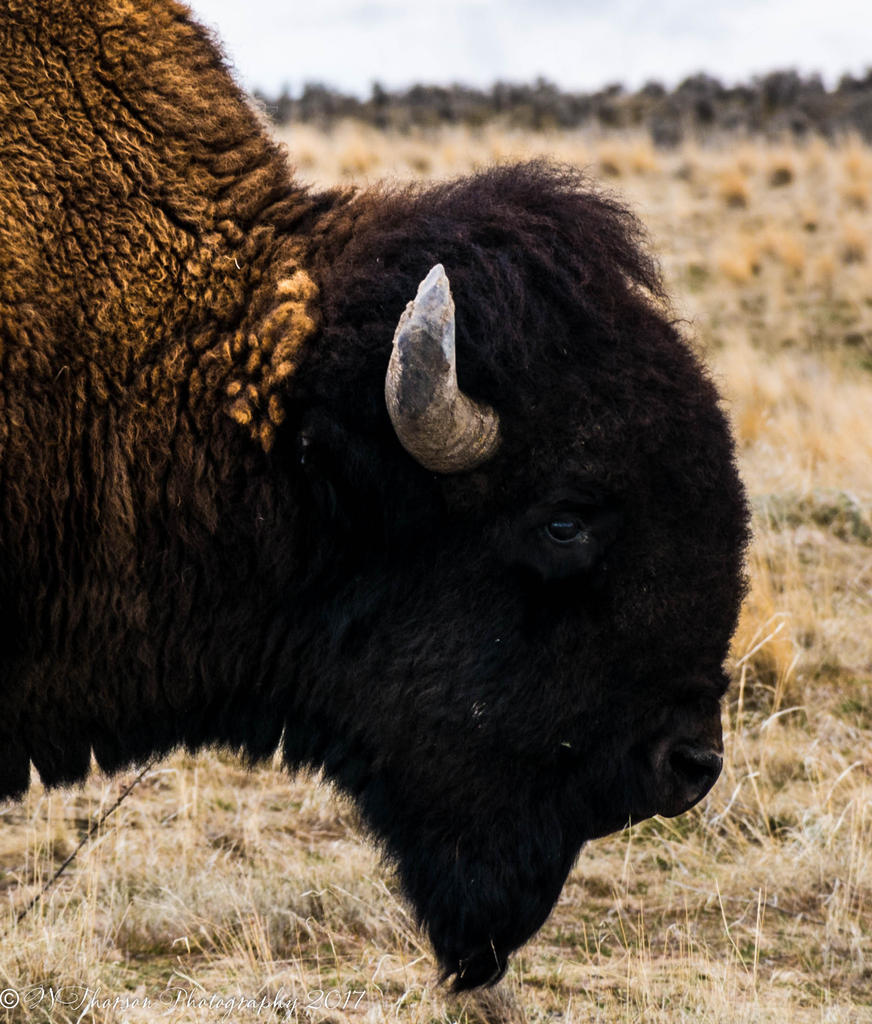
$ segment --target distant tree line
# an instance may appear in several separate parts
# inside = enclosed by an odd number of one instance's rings
[[[404,131],[450,124],[478,126],[497,120],[512,126],[537,130],[599,126],[606,129],[647,128],[657,146],[677,145],[688,135],[696,136],[720,132],[800,136],[814,134],[829,137],[855,131],[872,142],[872,67],[860,78],[845,74],[834,89],[827,89],[818,75],[805,76],[793,70],[772,72],[741,85],[727,86],[708,74],[691,75],[671,90],[654,81],[633,92],[615,84],[592,93],[565,92],[541,77],[531,85],[498,83],[485,90],[458,85],[444,86],[416,85],[404,90],[388,90],[376,83],[365,100],[319,84],[307,84],[296,97],[285,90],[276,98],[255,94],[277,124],[304,122],[327,126],[341,119],[356,119],[380,128]]]

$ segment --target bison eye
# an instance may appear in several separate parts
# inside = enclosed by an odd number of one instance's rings
[[[587,487],[583,492],[575,491],[558,492],[544,501],[528,508],[518,519],[513,536],[505,547],[505,555],[511,564],[530,571],[542,582],[564,580],[574,577],[586,576],[585,587],[592,583],[592,571],[599,565],[616,536],[620,519],[616,499]]]
[[[545,527],[546,533],[551,541],[563,545],[570,544],[578,540],[584,530],[580,519],[567,517],[553,520]]]

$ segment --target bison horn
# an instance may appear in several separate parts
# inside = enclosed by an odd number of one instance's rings
[[[485,461],[495,452],[500,440],[498,415],[493,409],[468,397],[459,389],[456,372],[455,333],[455,311],[448,280],[441,264],[436,264],[420,284],[415,299],[409,303],[399,321],[393,340],[393,349],[386,377],[385,396],[388,412],[399,440],[408,453],[426,468],[437,473],[454,473],[472,469]]]

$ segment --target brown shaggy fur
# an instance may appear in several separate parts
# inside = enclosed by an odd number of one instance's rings
[[[285,415],[283,387],[317,325],[317,289],[304,268],[306,228],[333,197],[314,197],[293,183],[284,154],[268,138],[256,115],[232,81],[211,38],[172,0],[99,2],[65,0],[36,4],[10,0],[0,21],[0,401],[0,586],[6,654],[38,641],[44,650],[74,647],[69,637],[99,615],[126,619],[127,637],[153,620],[148,608],[114,609],[104,581],[89,598],[71,596],[89,573],[84,563],[113,565],[118,579],[141,591],[143,532],[173,506],[214,532],[224,480],[243,466],[227,457],[229,415],[267,452]],[[52,706],[56,693],[29,693],[10,669],[0,684],[7,707],[8,751],[21,750],[15,777],[22,779],[27,760],[16,724],[18,707]],[[68,777],[85,768],[82,750],[70,764],[39,754],[47,779]],[[37,626],[32,621],[33,597],[45,594]]]
[[[292,187],[287,164],[229,78],[210,38],[173,3],[70,3],[10,4],[0,29],[4,57],[0,114],[5,155],[0,171],[0,236],[4,261],[0,309],[5,328],[5,379],[24,373],[45,379],[39,398],[68,405],[72,416],[84,415],[84,406],[105,405],[118,389],[139,391],[148,422],[127,424],[131,446],[142,443],[141,430],[175,435],[180,411],[204,430],[226,394],[232,398],[232,416],[252,429],[267,447],[282,413],[279,387],[294,368],[301,343],[313,333],[316,289],[302,267],[298,229],[312,216],[314,204],[303,189]],[[15,398],[5,386],[6,416],[15,417]]]

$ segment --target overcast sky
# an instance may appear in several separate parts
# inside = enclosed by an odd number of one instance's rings
[[[832,84],[844,70],[859,74],[872,64],[872,3],[868,0],[518,0],[258,0],[196,0],[192,5],[200,19],[218,31],[244,85],[275,93],[285,84],[295,91],[306,81],[318,81],[359,94],[367,94],[374,80],[392,88],[416,82],[488,85],[495,80],[530,81],[541,75],[566,88],[590,89],[618,81],[635,88],[653,77],[669,85],[700,69],[731,82],[774,69],[794,67],[806,72],[819,71]]]

